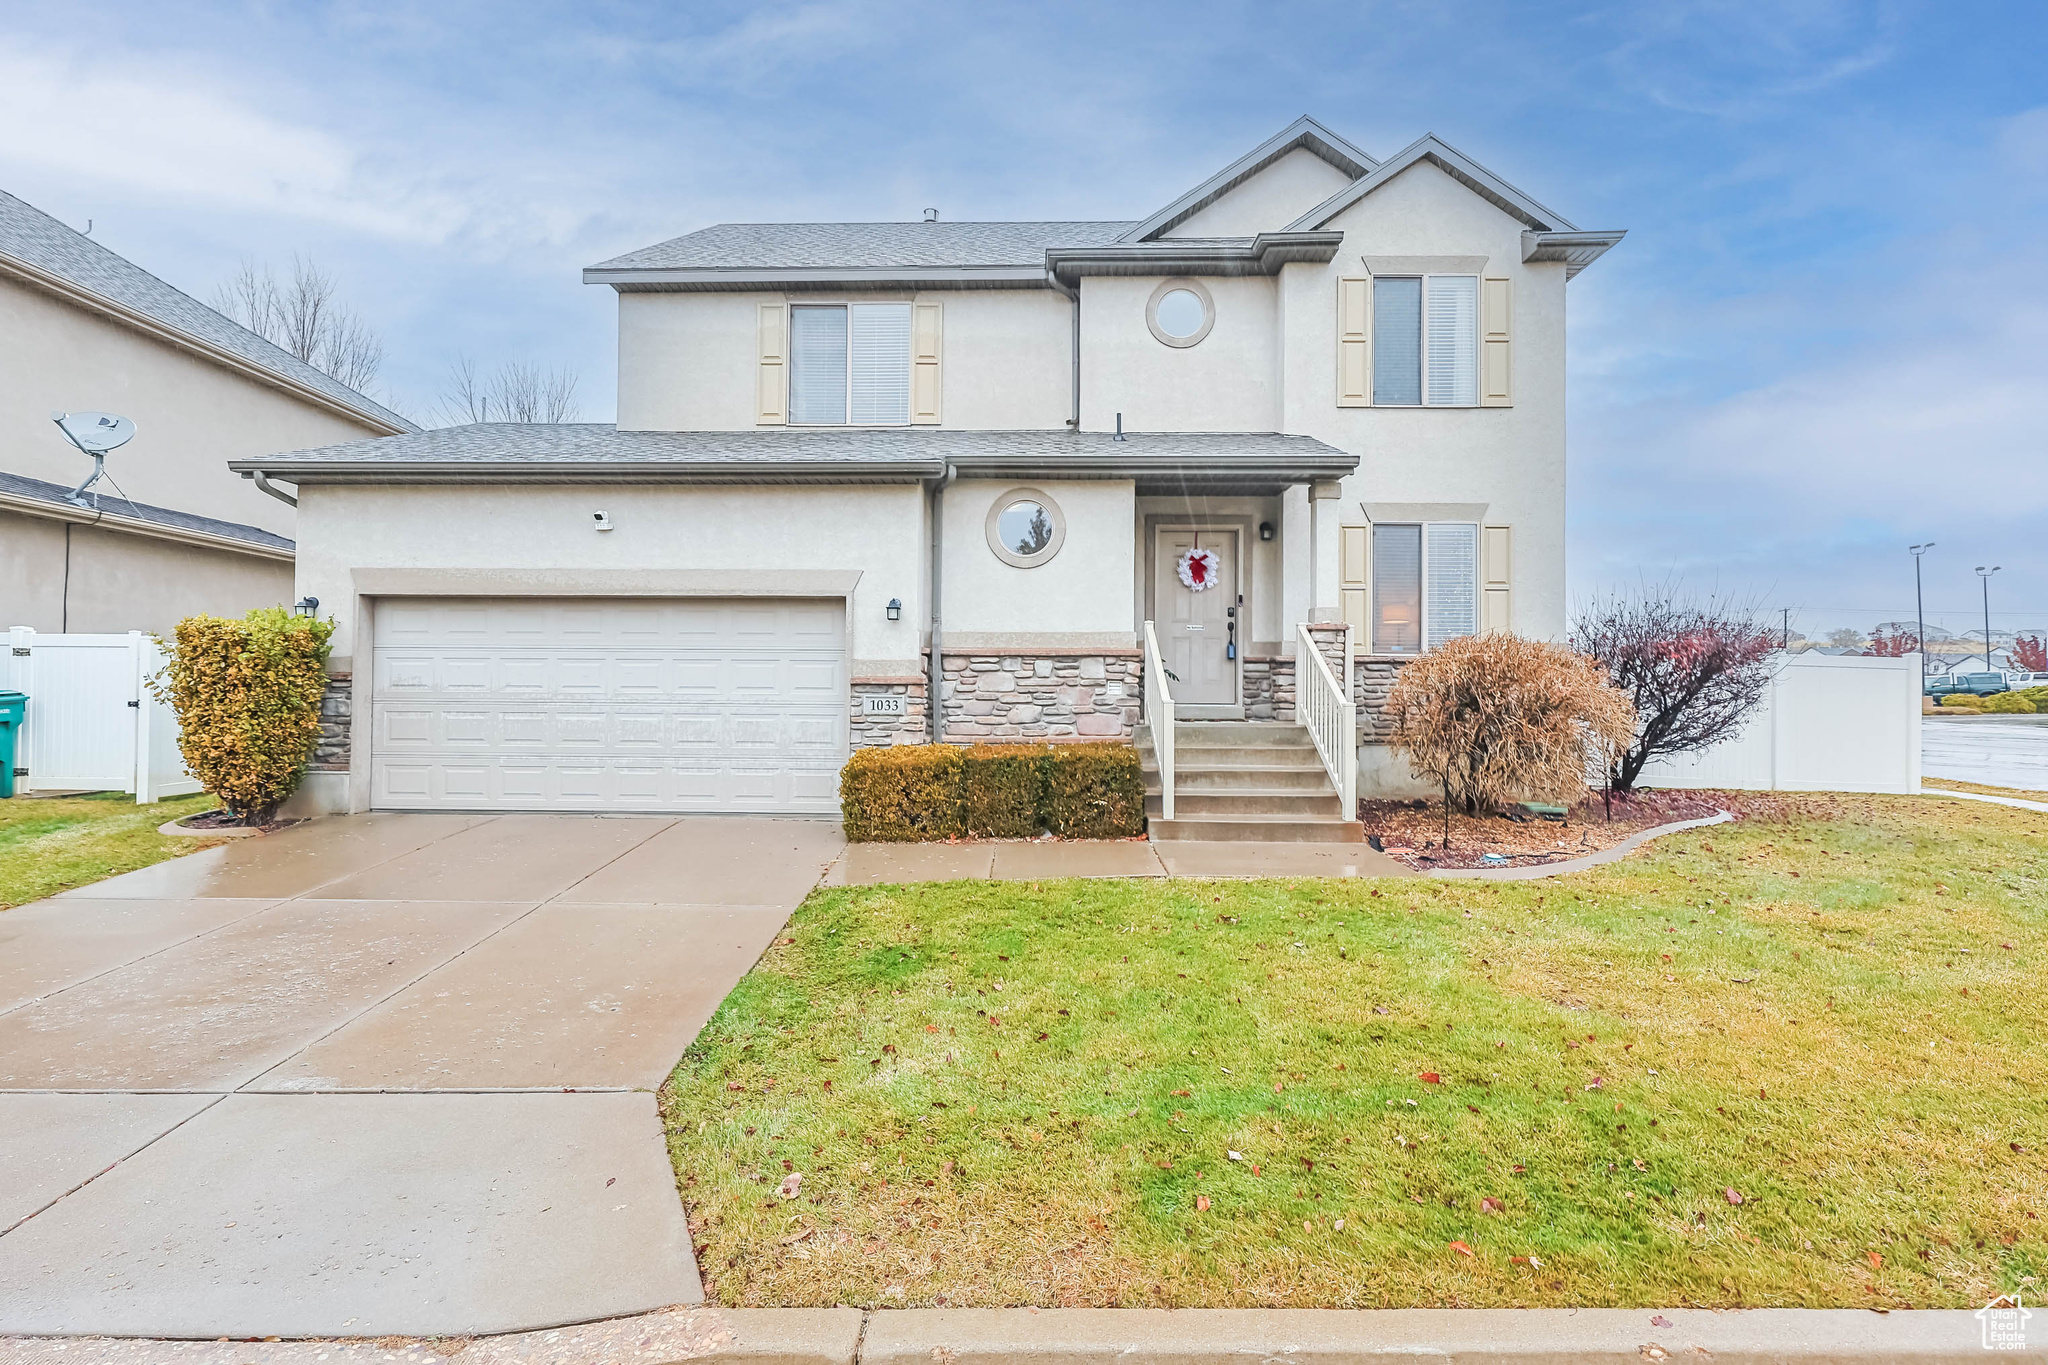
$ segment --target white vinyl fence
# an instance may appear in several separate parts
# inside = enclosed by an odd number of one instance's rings
[[[20,691],[28,696],[22,732],[17,738],[15,790],[18,795],[42,791],[120,791],[133,794],[139,805],[200,790],[200,783],[187,773],[177,746],[178,728],[174,712],[150,693],[145,681],[164,665],[164,654],[153,639],[137,631],[121,634],[43,634],[18,625],[8,632],[8,649],[0,658],[0,690]]]
[[[1651,787],[1913,793],[1921,788],[1921,657],[1873,658],[1808,654],[1783,656],[1764,701],[1738,735],[1706,751],[1652,762],[1644,770],[1640,782]]]

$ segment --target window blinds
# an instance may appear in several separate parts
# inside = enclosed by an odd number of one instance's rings
[[[1373,339],[1372,343],[1373,403],[1381,405],[1413,405],[1421,403],[1421,337],[1423,281],[1418,278],[1376,278],[1373,282]]]
[[[790,334],[789,421],[794,424],[844,424],[847,419],[848,361],[847,307],[839,306],[793,306],[790,310]]]
[[[799,424],[904,425],[910,422],[911,346],[911,304],[795,305],[790,308],[789,422]]]
[[[1433,405],[1476,405],[1478,400],[1477,369],[1478,278],[1471,276],[1430,276],[1427,283],[1427,401]]]
[[[1433,648],[1452,638],[1478,633],[1477,572],[1478,527],[1467,523],[1436,523],[1428,525],[1425,543],[1427,604],[1427,647]]]
[[[850,423],[882,426],[910,423],[911,320],[910,304],[851,304],[848,309],[851,356]]]
[[[1371,649],[1378,653],[1417,653],[1421,647],[1423,528],[1418,525],[1389,524],[1372,527],[1371,610]]]

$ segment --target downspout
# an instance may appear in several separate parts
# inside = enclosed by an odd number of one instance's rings
[[[270,496],[295,508],[298,504],[298,500],[295,496],[286,493],[271,483],[262,471],[252,471],[248,476],[252,478],[257,488]]]
[[[1072,305],[1071,340],[1071,374],[1072,410],[1069,425],[1076,432],[1080,430],[1081,407],[1081,304],[1078,287],[1069,288],[1061,281],[1050,267],[1046,275],[1048,286],[1070,298]]]
[[[929,645],[927,667],[927,711],[931,742],[936,744],[944,741],[942,637],[943,523],[943,491],[956,478],[956,468],[949,462],[940,477],[931,485],[930,580],[929,590],[930,602]]]

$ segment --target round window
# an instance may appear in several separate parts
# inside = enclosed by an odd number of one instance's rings
[[[1214,304],[1207,290],[1198,280],[1182,278],[1163,281],[1153,292],[1147,304],[1146,323],[1155,339],[1168,346],[1184,349],[1198,344],[1207,336],[1214,323]]]
[[[1066,528],[1063,515],[1052,499],[1037,489],[1013,489],[995,501],[990,510],[987,525],[987,536],[992,551],[1005,562],[1014,566],[1028,568],[1047,562],[1057,554],[1063,542]]]

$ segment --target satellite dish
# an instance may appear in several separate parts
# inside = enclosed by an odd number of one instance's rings
[[[97,509],[96,497],[90,502],[83,494],[103,476],[105,454],[125,444],[134,436],[136,428],[132,420],[114,414],[95,412],[53,413],[51,418],[71,443],[94,461],[94,472],[67,496],[67,500],[77,506]]]
[[[135,423],[124,417],[102,412],[80,412],[67,414],[53,414],[53,419],[75,446],[88,455],[102,455],[128,442],[136,432]]]

